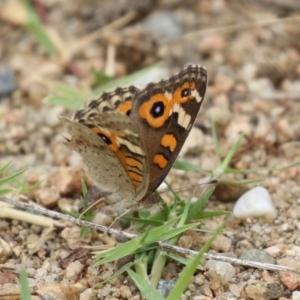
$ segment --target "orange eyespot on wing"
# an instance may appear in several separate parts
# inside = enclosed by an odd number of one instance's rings
[[[139,114],[142,118],[146,120],[147,122],[151,127],[158,128],[164,125],[166,121],[169,117],[172,109],[172,98],[167,94],[158,94],[153,96],[150,100],[142,104],[139,110]]]
[[[164,169],[166,166],[168,162],[168,160],[161,154],[157,154],[155,155],[153,160],[154,164],[158,165],[161,169]]]
[[[177,145],[177,140],[174,134],[165,134],[162,139],[161,141],[161,145],[166,148],[169,148],[171,152],[175,152],[174,151]]]
[[[118,111],[124,114],[129,115],[132,108],[132,101],[128,101],[121,103],[118,107]]]
[[[185,103],[191,99],[193,98],[192,91],[196,89],[196,84],[193,82],[185,82],[182,86],[176,89],[174,93],[173,100],[176,103]]]

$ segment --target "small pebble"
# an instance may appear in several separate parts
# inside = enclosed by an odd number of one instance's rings
[[[205,268],[208,269],[207,273],[211,279],[215,278],[219,279],[222,283],[223,284],[227,284],[230,280],[235,274],[235,270],[231,264],[224,262],[222,262],[210,260],[205,264]]]
[[[78,261],[71,262],[66,269],[65,274],[65,278],[70,279],[71,279],[76,276],[80,274],[82,271],[84,267],[84,266],[81,262],[77,260]]]
[[[261,78],[259,79],[258,79],[250,81],[247,82],[249,90],[251,93],[256,94],[261,96],[270,97],[273,95],[274,95],[275,90],[273,85],[270,79],[268,78]]]
[[[80,294],[80,296],[79,300],[87,300],[96,299],[95,296],[95,292],[92,288],[88,288],[90,289],[87,289]]]
[[[245,292],[247,296],[251,299],[258,300],[265,300],[278,299],[283,294],[283,290],[280,284],[278,283],[270,283],[260,282],[255,284],[247,285],[245,288]]]
[[[280,271],[279,273],[279,277],[281,281],[285,286],[291,290],[293,290],[300,286],[300,275],[295,273],[290,272],[286,272]],[[299,271],[300,269],[300,256],[287,256],[285,257],[277,260],[277,264],[280,265],[288,267],[293,268]]]
[[[240,197],[235,205],[233,210],[233,214],[236,218],[245,219],[249,217],[264,217],[268,219],[275,219],[277,215],[277,212],[273,204],[268,190],[263,187],[258,186],[250,190]]]
[[[0,263],[2,263],[2,264],[6,262],[11,255],[13,254],[11,248],[7,242],[0,238]]]
[[[267,253],[266,251],[253,249],[254,250],[249,250],[244,252],[240,257],[240,259],[244,260],[253,261],[264,263],[276,264],[276,260]]]
[[[35,193],[35,196],[37,200],[37,202],[48,208],[54,207],[57,203],[60,197],[58,190],[53,187],[48,188],[46,187],[41,187],[43,188],[39,188]]]
[[[179,20],[175,17],[174,13],[167,11],[155,11],[146,18],[143,23],[144,27],[149,31],[157,38],[165,42],[173,39],[178,37],[182,35],[183,31],[182,25],[180,24]]]
[[[167,297],[168,295],[174,287],[176,282],[177,281],[171,280],[165,280],[161,279],[158,284],[157,290],[159,291],[162,296]]]
[[[298,291],[296,291],[292,293],[292,300],[300,300],[300,292]]]
[[[218,252],[229,252],[232,245],[232,243],[231,239],[222,235],[220,235],[216,237],[216,238],[213,242],[211,246],[211,249],[216,250]]]
[[[1,67],[0,65],[0,100],[6,96],[7,96],[13,92],[16,88],[17,87],[13,72],[10,66],[6,65],[2,65]]]
[[[204,136],[202,131],[199,129],[195,127],[193,127],[190,132],[181,150],[179,155],[182,156],[186,155],[188,151],[196,147],[198,147],[202,145],[204,140]]]

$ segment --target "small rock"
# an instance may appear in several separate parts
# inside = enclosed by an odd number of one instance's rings
[[[163,280],[161,279],[158,284],[157,290],[159,291],[162,296],[167,297],[170,292],[174,287],[176,282],[175,280]]]
[[[58,117],[64,113],[64,109],[63,106],[55,106],[48,109],[48,113],[46,115],[45,113],[45,117],[44,121],[46,125],[50,127],[54,127],[58,125],[60,122],[60,121]]]
[[[248,88],[251,93],[256,94],[262,96],[268,97],[272,97],[274,94],[275,90],[273,85],[270,79],[268,78],[260,78],[260,79],[249,81],[248,82]]]
[[[276,264],[276,260],[267,253],[266,251],[253,249],[254,250],[249,250],[244,252],[240,257],[240,259],[244,260],[260,262],[265,263]]]
[[[257,233],[261,232],[262,229],[260,224],[256,223],[251,227],[251,231]]]
[[[266,252],[270,255],[275,258],[279,256],[281,254],[282,250],[284,247],[285,246],[275,245],[270,247],[269,247],[263,250]]]
[[[213,294],[211,290],[208,282],[206,282],[202,285],[201,285],[199,289],[201,293],[211,298],[213,297]]]
[[[213,242],[211,246],[212,249],[217,251],[218,252],[229,252],[232,245],[232,243],[231,239],[226,237],[222,235],[220,235],[216,237],[216,238]]]
[[[12,69],[8,66],[4,65],[0,67],[0,100],[6,96],[7,96],[13,92],[16,88],[16,83]]]
[[[198,273],[195,277],[194,279],[194,283],[199,285],[203,285],[205,282],[205,277],[202,273]]]
[[[221,73],[217,73],[215,79],[215,85],[217,88],[219,93],[225,93],[225,94],[229,93],[232,88],[234,87],[235,83],[234,79],[226,74]]]
[[[84,267],[84,266],[81,262],[77,260],[78,261],[71,262],[68,266],[65,271],[65,276],[67,279],[71,279],[76,276],[80,274],[82,271]]]
[[[230,122],[232,117],[232,113],[226,108],[215,106],[211,106],[213,107],[208,108],[205,114],[217,124],[220,125],[225,126]]]
[[[277,212],[273,204],[268,190],[263,187],[258,186],[250,190],[240,197],[234,207],[233,211],[233,215],[237,218],[245,219],[249,217],[264,217],[270,219],[275,219],[277,215]]]
[[[241,75],[245,82],[249,82],[249,81],[254,79],[257,73],[258,69],[258,67],[256,63],[248,62],[247,64],[246,62],[242,68]]]
[[[12,252],[11,248],[7,242],[0,238],[0,263],[5,263],[12,254]]]
[[[45,187],[44,187],[39,189],[34,193],[36,198],[37,202],[48,208],[55,207],[60,197],[58,190],[52,187],[49,188]]]
[[[292,293],[292,300],[300,300],[300,292],[298,291],[296,291]]]
[[[235,270],[231,264],[224,262],[222,262],[210,260],[205,264],[205,268],[208,269],[207,273],[211,279],[217,278],[218,279],[223,283],[221,284],[227,284],[231,278],[235,275]]]
[[[77,248],[81,247],[82,243],[90,243],[91,239],[91,234],[89,233],[86,234],[83,239],[79,239],[80,231],[81,229],[78,227],[72,227],[70,228],[65,228],[61,233],[61,237],[65,239],[67,243],[69,248],[73,250]]]
[[[199,129],[195,127],[193,127],[190,132],[181,150],[179,155],[182,156],[186,155],[186,153],[192,149],[200,146],[203,144],[204,138],[203,132]]]
[[[122,298],[125,299],[132,299],[132,293],[128,286],[122,285],[120,288],[120,293]]]
[[[224,285],[221,281],[220,278],[216,278],[216,277],[212,279],[211,278],[209,285],[210,289],[213,291],[214,295],[219,296],[224,295]]]
[[[291,290],[293,290],[300,286],[300,275],[295,273],[290,272],[286,272],[280,271],[279,273],[279,277],[281,281],[285,286]],[[293,268],[299,271],[300,269],[300,256],[287,256],[285,257],[277,260],[277,264],[280,265],[288,267]]]
[[[229,284],[229,289],[234,296],[239,297],[240,297],[240,289],[238,285],[236,284]]]
[[[214,196],[219,200],[217,201],[235,201],[245,193],[249,190],[248,189],[246,186],[240,185],[227,184],[226,182],[221,182],[217,184],[217,185],[214,192]]]
[[[91,288],[90,288],[88,289],[87,289],[80,294],[80,296],[79,300],[87,300],[96,299],[96,291]]]
[[[225,135],[228,145],[234,145],[242,133],[249,136],[252,132],[252,126],[249,117],[243,115],[232,119],[228,126],[227,126],[225,131]]]
[[[245,287],[245,292],[247,296],[251,299],[258,300],[278,299],[283,294],[283,290],[280,284],[278,283],[271,283],[259,282],[261,283],[257,283],[249,285]]]
[[[189,249],[190,248],[191,248],[193,242],[192,237],[187,235],[182,235],[184,236],[181,236],[177,244],[180,247]]]
[[[175,17],[173,13],[168,11],[155,11],[146,18],[143,23],[144,28],[149,31],[157,38],[165,42],[165,41],[169,41],[182,35],[183,31],[182,25],[180,24],[179,20]]]

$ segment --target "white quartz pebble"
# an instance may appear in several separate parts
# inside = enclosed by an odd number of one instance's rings
[[[277,212],[273,204],[269,193],[267,189],[263,187],[259,186],[250,190],[241,196],[238,200],[233,210],[233,215],[237,218],[245,219],[249,217],[264,217],[270,219],[275,219],[277,215]]]
[[[209,271],[207,271],[207,275],[212,279],[217,278],[223,283],[221,284],[227,284],[232,278],[235,274],[235,270],[233,266],[227,262],[223,262],[210,260],[205,264],[205,268]]]

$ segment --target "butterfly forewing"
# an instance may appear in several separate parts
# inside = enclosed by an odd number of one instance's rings
[[[133,114],[134,120],[139,128],[140,135],[146,151],[149,164],[150,178],[150,184],[148,189],[148,193],[153,192],[160,184],[164,179],[173,164],[195,121],[205,95],[207,83],[207,72],[204,67],[190,65],[186,69],[166,80],[163,80],[157,83],[151,83],[138,93],[137,98],[133,105]]]

